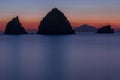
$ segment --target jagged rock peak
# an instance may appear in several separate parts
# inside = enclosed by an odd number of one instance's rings
[[[16,17],[12,19],[12,21],[16,21],[19,22],[19,17],[17,15]]]
[[[20,23],[19,18],[18,16],[14,17],[9,23],[15,23],[13,22],[17,23]]]
[[[40,34],[74,34],[74,30],[73,32],[71,25],[67,19],[68,18],[64,15],[65,14],[56,8],[54,8],[44,17],[39,26],[39,29],[37,33]]]
[[[27,33],[24,28],[24,26],[23,28],[19,20],[19,17],[18,16],[14,18],[10,21],[8,23],[5,30],[5,34],[26,34]]]

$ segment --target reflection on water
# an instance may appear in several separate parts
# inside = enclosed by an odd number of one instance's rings
[[[119,60],[120,54],[120,49],[119,51],[120,43],[120,37],[118,36],[114,36],[114,39],[112,35],[106,36],[108,35],[102,36],[97,36],[94,34],[92,35],[81,35],[61,36],[43,36],[39,35],[13,36],[0,36],[0,80],[120,80],[120,76],[119,78],[120,72],[120,58]]]

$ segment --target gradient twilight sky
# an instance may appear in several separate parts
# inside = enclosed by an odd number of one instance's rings
[[[120,28],[120,0],[0,0],[0,31],[2,31],[4,30],[7,23],[8,22],[14,17],[19,16],[20,20],[22,24],[25,28],[25,29],[30,30],[35,30],[38,28],[38,24],[39,26],[41,20],[51,9],[56,7],[57,8],[64,12],[66,16],[67,16],[69,21],[71,22],[72,26],[79,26],[86,23],[87,24],[94,26],[99,27],[103,25],[110,24],[115,28]]]

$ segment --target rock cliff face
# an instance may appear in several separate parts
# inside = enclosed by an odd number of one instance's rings
[[[27,33],[23,27],[22,26],[20,22],[19,23],[19,19],[18,16],[14,18],[9,22],[8,23],[5,30],[5,34],[27,34]]]
[[[103,26],[103,27],[98,29],[97,32],[98,33],[114,33],[114,29],[112,29],[110,25],[106,25],[108,26]]]
[[[90,26],[86,24],[83,25],[75,29],[76,32],[96,32],[97,30],[98,29],[92,26]]]
[[[39,26],[39,30],[38,30],[37,34],[74,34],[75,33],[74,30],[73,31],[71,25],[63,13],[56,8],[54,8],[44,17]]]

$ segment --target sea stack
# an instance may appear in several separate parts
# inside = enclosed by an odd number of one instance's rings
[[[114,29],[111,28],[111,25],[105,25],[107,26],[103,26],[103,27],[98,29],[97,32],[98,33],[114,33]]]
[[[27,34],[27,33],[24,28],[24,26],[23,28],[19,20],[18,16],[14,18],[9,22],[8,23],[5,30],[5,34],[16,34],[14,35],[19,34]]]
[[[74,34],[75,33],[73,29],[72,31],[72,27],[70,23],[67,19],[67,17],[65,17],[64,13],[63,13],[59,10],[57,8],[53,8],[43,19],[40,24],[39,27],[37,34],[55,34],[53,35],[60,34]]]

